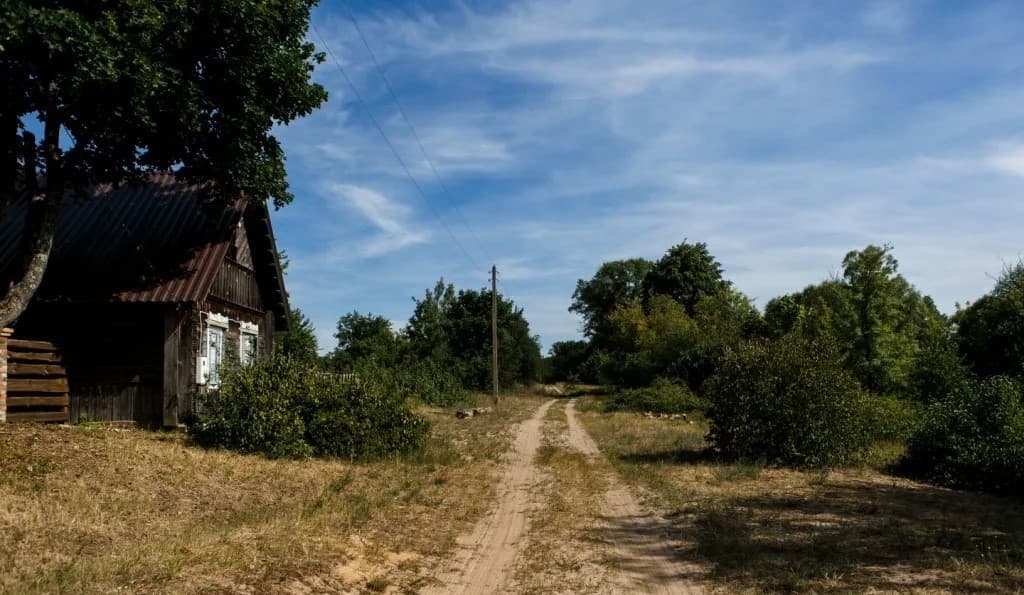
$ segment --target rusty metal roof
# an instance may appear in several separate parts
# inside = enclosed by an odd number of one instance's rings
[[[204,206],[200,187],[175,180],[174,174],[154,174],[143,184],[117,188],[99,187],[88,197],[67,194],[61,211],[49,265],[36,299],[47,301],[180,302],[201,301],[205,299],[228,249],[233,233],[241,220],[243,205],[241,201],[229,208]],[[0,271],[9,271],[19,256],[19,242],[24,226],[26,201],[11,206],[0,221]],[[0,274],[0,283],[8,280],[8,274]]]

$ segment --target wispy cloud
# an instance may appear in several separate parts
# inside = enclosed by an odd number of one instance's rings
[[[361,238],[357,243],[356,250],[346,246],[343,250],[348,253],[357,253],[365,257],[378,257],[417,244],[425,243],[431,237],[428,230],[413,230],[409,222],[410,212],[409,208],[390,199],[370,188],[344,183],[333,183],[328,185],[328,192],[335,206],[340,202],[363,216],[377,228],[378,232],[372,236]]]
[[[754,1],[706,2],[601,0],[525,1],[498,4],[422,3],[414,7],[375,2],[356,16],[445,185],[438,184],[349,21],[325,2],[313,16],[368,103],[356,102],[332,63],[317,70],[333,97],[328,108],[281,131],[298,200],[280,215],[280,242],[293,257],[292,295],[319,325],[330,329],[340,313],[359,307],[401,321],[409,316],[410,300],[442,276],[462,287],[481,287],[487,279],[481,263],[497,261],[507,293],[522,305],[546,343],[575,335],[579,321],[566,311],[576,278],[590,276],[603,260],[633,256],[655,258],[681,239],[707,241],[739,288],[764,303],[776,294],[798,289],[835,271],[845,252],[872,242],[894,242],[905,275],[945,308],[982,294],[1003,262],[1016,259],[1021,249],[1017,222],[1024,219],[1024,145],[1014,140],[1024,128],[1024,91],[1016,75],[1024,66],[1024,7],[1014,3],[947,6],[912,2],[808,3],[779,8]],[[421,196],[365,114],[372,111],[426,196]]]
[[[1024,177],[1024,144],[1014,143],[1001,144],[998,150],[989,157],[989,163],[997,170],[1017,176]]]

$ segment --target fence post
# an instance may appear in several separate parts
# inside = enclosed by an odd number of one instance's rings
[[[13,334],[13,329],[9,328],[3,328],[0,332],[0,423],[5,423],[7,415],[7,388],[8,366],[8,338]]]

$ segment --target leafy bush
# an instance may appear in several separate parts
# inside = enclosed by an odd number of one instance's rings
[[[651,387],[635,389],[627,389],[616,392],[606,401],[606,410],[613,411],[621,410],[660,413],[681,413],[706,409],[706,403],[685,386],[662,379],[657,379]]]
[[[871,395],[863,398],[861,410],[867,433],[871,440],[889,442],[904,442],[910,438],[921,425],[922,415],[922,406],[915,402],[897,397],[880,395]]]
[[[1024,494],[1024,384],[1006,377],[995,377],[987,380],[970,382],[928,408],[921,428],[909,442],[905,465],[908,472],[931,481],[948,486],[1017,494]]]
[[[262,453],[270,457],[305,457],[313,454],[313,449],[305,439],[306,427],[297,397],[308,392],[306,368],[290,358],[276,356],[253,365],[224,371],[220,389],[198,397],[199,408],[188,432],[196,444],[208,447],[221,447],[248,453]]]
[[[807,342],[792,336],[775,341],[757,340],[742,344],[727,354],[719,370],[705,385],[710,404],[707,415],[710,422],[709,443],[729,459],[756,460],[800,466],[830,466],[849,462],[864,450],[868,441],[863,405],[864,399],[857,382],[841,365],[834,349],[824,344]]]
[[[957,347],[951,336],[940,336],[924,342],[921,350],[917,355],[908,379],[908,395],[920,403],[930,403],[943,398],[947,395],[960,389],[968,378],[968,370],[957,351]]]
[[[412,453],[422,448],[429,430],[427,422],[412,413],[401,390],[393,380],[368,368],[359,372],[354,379],[324,372],[287,357],[275,356],[252,365],[225,371],[220,389],[202,397],[196,419],[188,430],[196,444],[208,447],[221,447],[244,452],[259,452],[271,457],[301,457],[313,455],[352,458],[390,457]]]
[[[418,399],[426,404],[443,407],[465,402],[469,399],[469,393],[463,388],[460,377],[452,370],[444,367],[432,359],[418,361],[413,364],[397,368],[393,371],[397,375],[400,387],[404,394]]]

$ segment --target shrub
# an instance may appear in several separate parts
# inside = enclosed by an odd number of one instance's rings
[[[303,457],[313,455],[312,447],[305,440],[306,427],[296,397],[306,391],[305,368],[289,358],[276,356],[251,366],[225,370],[220,388],[198,397],[197,413],[188,430],[194,442],[204,447],[220,447],[248,453],[262,453],[270,457]]]
[[[728,352],[719,370],[705,385],[710,404],[707,415],[710,422],[709,443],[725,457],[731,459],[756,460],[800,466],[831,466],[848,462],[864,451],[868,440],[862,408],[864,399],[856,381],[842,367],[833,347],[819,343],[810,343],[790,336],[774,341],[758,340],[747,342]]]
[[[915,433],[920,426],[922,418],[922,406],[916,402],[894,396],[872,395],[863,398],[861,411],[868,437],[873,441],[896,442],[905,442]]]
[[[707,404],[684,385],[678,384],[662,379],[657,379],[651,387],[635,389],[624,389],[613,394],[606,403],[606,410],[613,411],[621,410],[660,413],[681,413],[705,409]]]
[[[444,367],[431,359],[426,359],[394,370],[401,389],[407,395],[418,399],[426,404],[443,407],[465,402],[469,399],[469,394],[462,385],[460,377],[452,370]]]
[[[1024,494],[1024,384],[1006,377],[996,377],[987,380],[970,382],[928,408],[921,428],[909,442],[905,467],[910,473],[941,485],[1014,494]]]
[[[208,447],[221,447],[244,452],[258,452],[274,457],[332,456],[350,458],[371,458],[397,456],[411,453],[423,448],[429,429],[427,422],[412,413],[402,392],[392,379],[369,368],[359,371],[356,380],[318,370],[296,360],[281,356],[274,356],[250,366],[225,371],[220,389],[203,397],[196,419],[188,430],[196,444]]]

